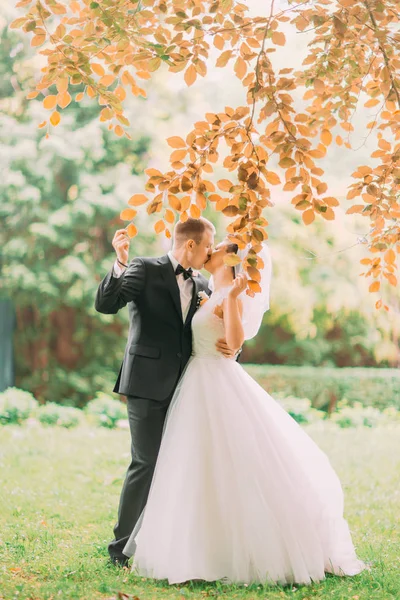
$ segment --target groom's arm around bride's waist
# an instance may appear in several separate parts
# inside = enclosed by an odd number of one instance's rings
[[[106,314],[115,314],[129,302],[136,300],[144,289],[146,274],[145,264],[142,258],[135,258],[130,264],[121,277],[114,277],[114,266],[102,281],[98,288],[95,301],[95,308],[98,312]]]

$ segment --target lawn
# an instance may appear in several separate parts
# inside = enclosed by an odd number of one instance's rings
[[[107,544],[112,534],[122,482],[129,459],[129,433],[124,430],[109,430],[84,426],[71,430],[33,426],[0,426],[0,599],[125,599],[136,597],[140,599],[197,599],[209,597],[224,599],[293,598],[308,600],[316,598],[339,600],[376,600],[400,597],[400,542],[399,519],[400,493],[400,430],[399,426],[371,429],[342,429],[321,423],[308,427],[308,432],[328,454],[342,480],[346,495],[346,513],[360,557],[372,563],[372,569],[354,578],[329,577],[324,582],[308,587],[278,588],[244,587],[202,583],[169,586],[164,582],[147,581],[131,574],[129,570],[117,568],[107,564]]]

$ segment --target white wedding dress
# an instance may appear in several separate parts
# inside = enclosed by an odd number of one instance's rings
[[[192,320],[193,354],[179,383],[167,415],[159,454],[146,507],[123,551],[126,556],[135,556],[131,570],[142,576],[168,580],[170,584],[195,579],[243,583],[291,583],[306,584],[323,579],[325,571],[341,575],[355,575],[366,567],[356,556],[347,523],[343,517],[343,495],[340,482],[327,457],[296,422],[246,372],[238,363],[219,354],[215,346],[216,340],[224,336],[223,321],[213,312],[229,289],[217,291],[199,309]]]

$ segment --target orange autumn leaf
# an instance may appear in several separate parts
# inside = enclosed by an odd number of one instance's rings
[[[129,209],[124,209],[120,214],[121,221],[122,220],[129,221],[133,219],[137,214],[137,211],[133,209],[131,209],[127,208]]]
[[[131,224],[126,228],[128,236],[131,238],[135,237],[137,235],[138,231],[135,225],[133,224]]]
[[[57,126],[60,122],[61,118],[60,114],[58,111],[54,111],[51,116],[50,118],[50,122],[53,126]]]
[[[55,95],[48,95],[43,101],[43,105],[45,109],[54,109],[57,104],[57,96]]]
[[[58,95],[57,98],[57,102],[60,107],[60,108],[64,109],[71,103],[72,99],[69,93],[68,92],[64,92],[64,93]]]
[[[184,77],[184,79],[187,85],[190,86],[195,82],[197,77],[197,73],[195,67],[191,64],[186,71]]]
[[[369,287],[369,292],[371,292],[371,293],[379,291],[380,287],[380,281],[374,281]]]
[[[386,262],[389,263],[394,263],[396,259],[396,257],[395,253],[393,249],[388,249],[390,250],[387,250],[384,256]]]
[[[111,86],[114,82],[115,80],[115,76],[113,75],[104,75],[99,81],[99,85],[101,85],[107,87]]]
[[[129,199],[128,204],[132,206],[138,206],[148,202],[148,197],[142,194],[135,194]]]
[[[166,209],[165,214],[165,219],[168,223],[172,224],[175,222],[175,218],[174,214],[170,209]]]
[[[174,136],[167,139],[167,144],[173,148],[177,148],[178,149],[187,147],[185,142],[181,137],[177,136]]]
[[[308,225],[312,223],[315,219],[315,214],[314,210],[310,209],[306,210],[302,213],[302,219],[305,225]]]
[[[165,228],[165,222],[162,220],[160,220],[156,222],[154,226],[154,229],[157,234],[161,233]]]
[[[201,212],[197,205],[193,204],[190,207],[190,216],[195,219],[199,219],[201,215]]]
[[[91,66],[91,70],[96,74],[101,77],[103,77],[105,73],[103,66],[97,63],[93,63],[89,66]]]

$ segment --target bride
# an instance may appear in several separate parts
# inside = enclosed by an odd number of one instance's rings
[[[253,337],[260,326],[263,314],[269,307],[269,290],[271,267],[268,249],[265,245],[259,255],[264,262],[261,277],[262,292],[251,298],[243,292],[248,284],[244,273],[237,274],[223,262],[226,253],[237,252],[237,245],[225,241],[218,245],[205,266],[211,274],[212,297],[201,304],[193,319],[193,353],[174,395],[165,422],[161,446],[146,506],[122,553],[135,558],[131,570],[142,576],[167,580],[171,584],[195,579],[243,583],[309,584],[324,578],[326,571],[338,575],[356,575],[366,567],[356,556],[347,523],[343,517],[343,494],[340,482],[327,457],[303,430],[264,389],[259,386],[236,361],[221,356],[215,349],[216,339],[225,337],[229,346],[239,349],[244,340]]]

